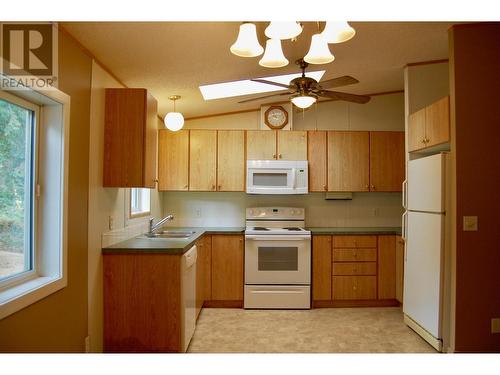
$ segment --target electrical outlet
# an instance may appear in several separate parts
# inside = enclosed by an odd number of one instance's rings
[[[491,333],[500,333],[500,318],[492,318],[491,321]]]
[[[114,228],[114,217],[110,215],[108,218],[108,226],[109,230],[113,230]]]
[[[198,207],[195,211],[195,215],[197,218],[201,218],[202,214],[202,210],[199,208]]]
[[[463,216],[463,231],[477,231],[478,229],[478,217],[476,216]]]
[[[373,211],[373,215],[374,217],[378,217],[379,215],[379,208],[374,208]]]

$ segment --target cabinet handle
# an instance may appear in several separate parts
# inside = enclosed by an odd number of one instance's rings
[[[430,142],[430,141],[427,137],[425,140],[426,144]]]
[[[221,185],[218,185],[218,190],[221,190]]]
[[[323,190],[326,191],[327,191],[327,185],[323,185]]]
[[[277,155],[275,154],[273,154],[273,159],[276,159],[277,157]]]
[[[353,290],[356,291],[357,287],[355,286],[353,286]]]
[[[187,189],[188,187],[188,185],[184,185],[184,187],[182,188]]]
[[[425,144],[426,143],[426,139],[425,138],[420,141]]]
[[[154,183],[158,183],[160,181],[157,179],[153,179],[153,180]]]
[[[282,158],[282,154],[278,154],[278,158],[281,159]]]
[[[376,190],[375,186],[372,184],[371,186],[371,190]]]
[[[365,186],[366,190],[369,190],[369,184],[366,184]]]
[[[215,189],[215,185],[212,185],[212,191],[216,190]]]

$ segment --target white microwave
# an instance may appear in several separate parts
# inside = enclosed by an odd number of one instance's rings
[[[278,160],[248,160],[247,163],[246,192],[250,194],[308,194],[308,164],[307,160],[296,161]]]

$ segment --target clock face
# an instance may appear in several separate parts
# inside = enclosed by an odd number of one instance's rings
[[[288,122],[288,114],[284,108],[280,106],[270,106],[265,113],[265,122],[270,128],[275,129],[280,129],[284,127]]]

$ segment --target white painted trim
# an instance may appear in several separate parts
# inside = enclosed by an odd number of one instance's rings
[[[61,133],[61,140],[52,140],[51,146],[59,146],[59,150],[52,150],[52,156],[56,154],[60,167],[56,173],[56,188],[50,191],[50,209],[54,209],[49,216],[51,220],[44,223],[46,231],[39,224],[35,242],[37,247],[45,246],[39,254],[39,264],[34,278],[26,279],[25,282],[0,291],[0,319],[12,314],[67,286],[67,229],[68,185],[69,135],[70,105],[70,97],[55,88],[50,90],[40,91],[12,91],[11,94],[23,100],[28,100],[35,105],[41,105],[39,124],[44,123],[45,128],[50,127]],[[38,147],[38,175],[37,184],[40,180],[54,178],[53,170],[48,167],[54,167],[54,160],[50,159],[44,160],[45,155],[40,155],[40,147]],[[36,216],[47,214],[42,206]],[[37,142],[43,142],[43,137],[41,133]],[[57,227],[57,235],[51,232]],[[57,257],[57,262],[52,261]],[[44,175],[51,173],[49,177]]]

